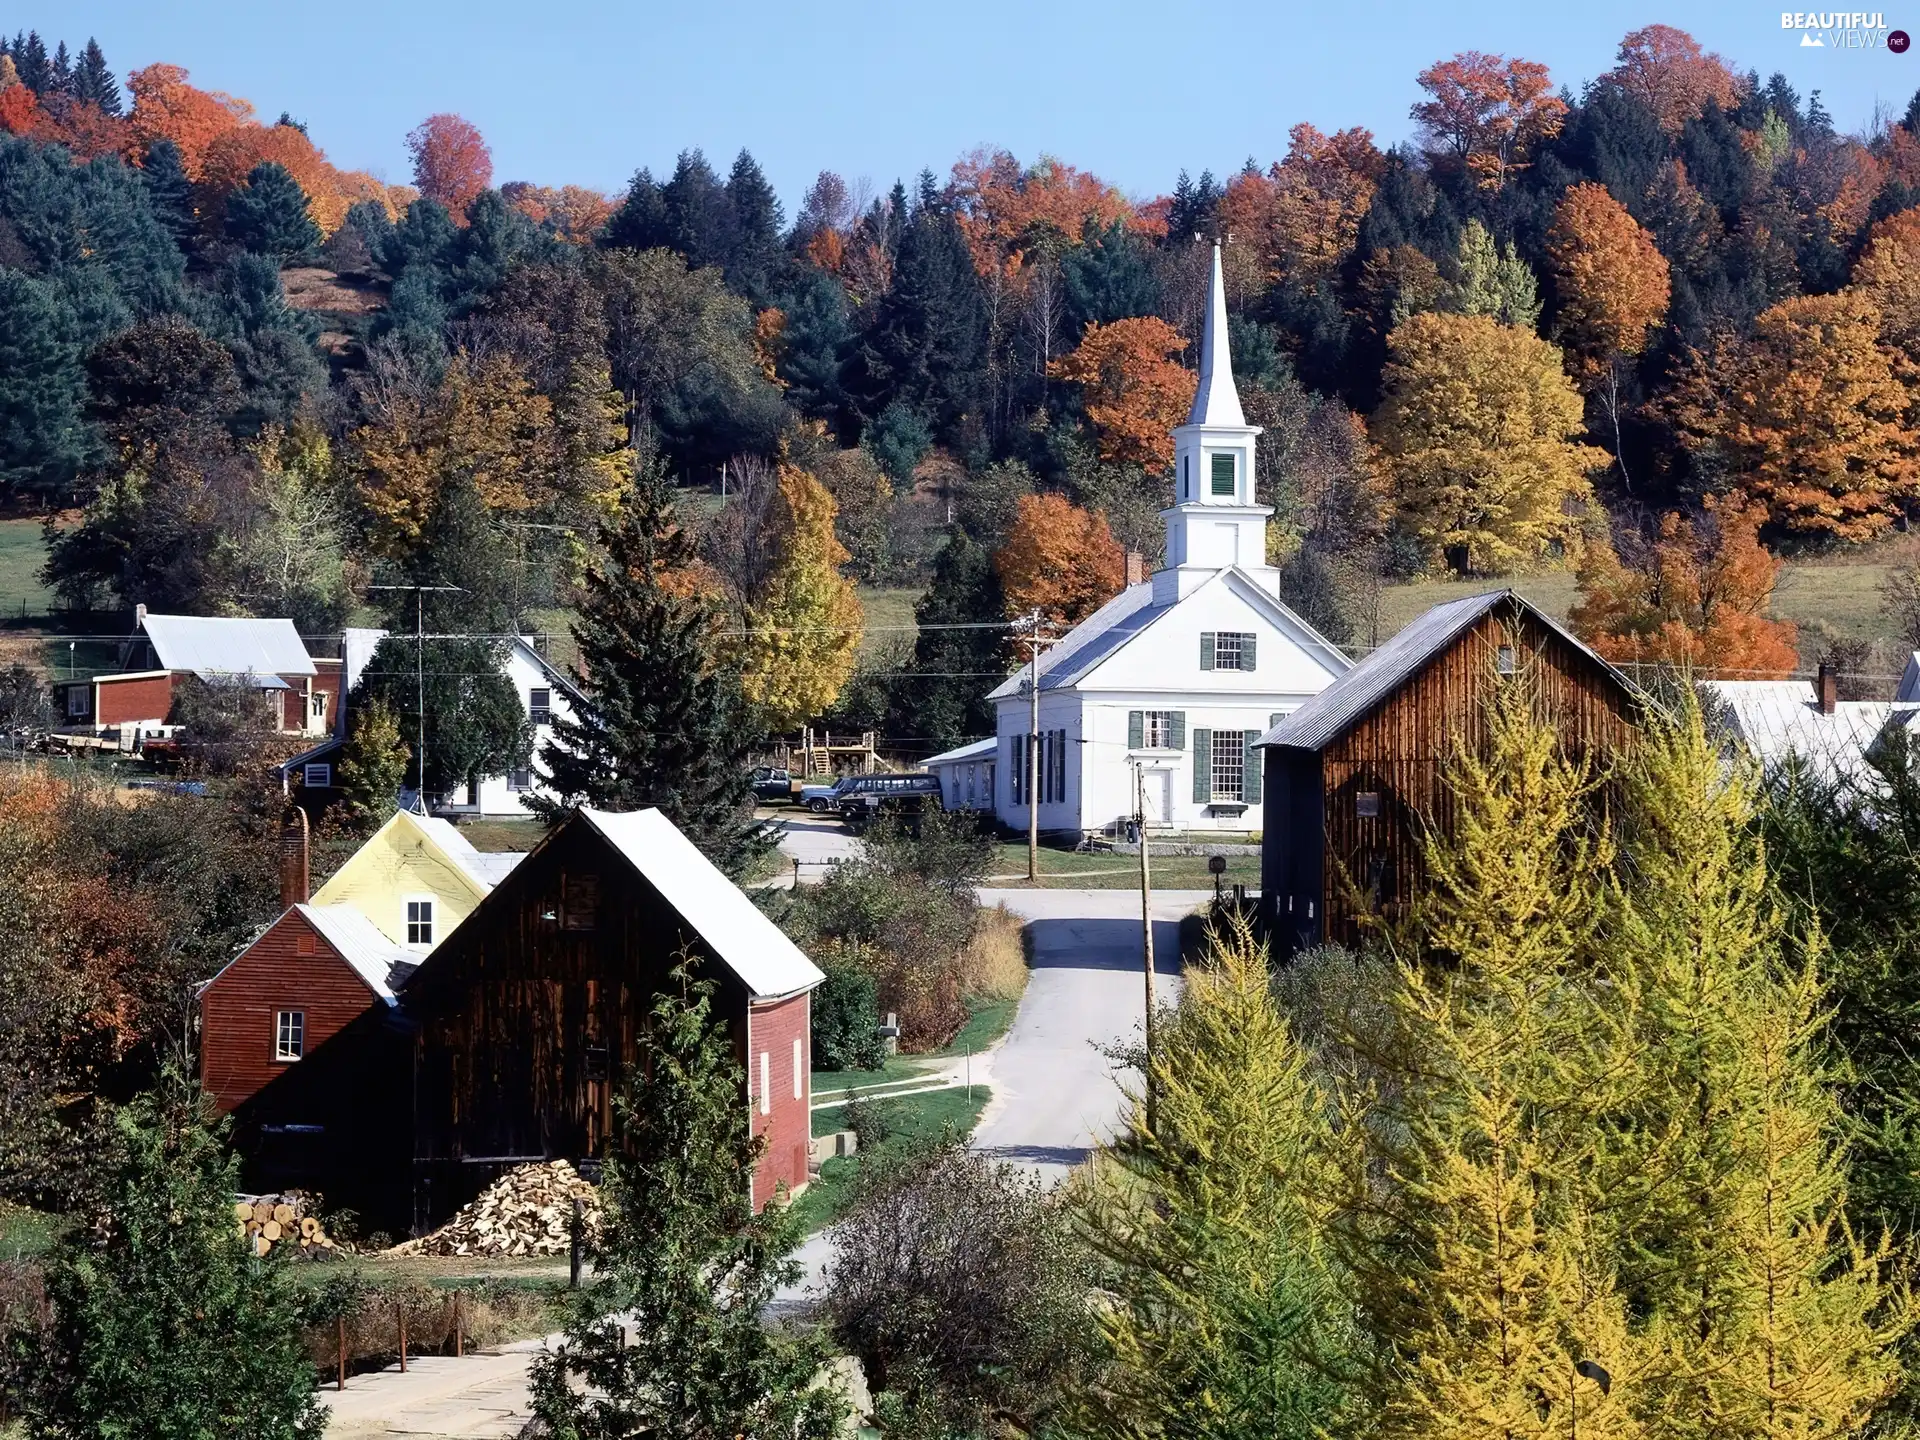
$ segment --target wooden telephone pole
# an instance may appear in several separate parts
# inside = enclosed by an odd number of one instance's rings
[[[1143,930],[1145,1019],[1144,1024],[1144,1041],[1146,1058],[1144,1096],[1147,1130],[1152,1134],[1156,1123],[1156,1095],[1152,1071],[1155,1031],[1155,968],[1151,905],[1152,900],[1148,835],[1143,766],[1135,760],[1136,810],[1140,852],[1140,882]]]
[[[1029,814],[1028,833],[1028,863],[1027,878],[1031,884],[1039,880],[1038,856],[1038,814],[1040,767],[1039,705],[1040,691],[1038,663],[1043,646],[1051,640],[1041,632],[1045,617],[1037,607],[1012,622],[1012,630],[1023,634],[1030,649],[1030,673],[1026,685],[1030,703],[1030,723],[1027,742],[1026,797]]]

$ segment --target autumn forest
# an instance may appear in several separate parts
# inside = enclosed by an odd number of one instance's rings
[[[860,643],[859,585],[918,591],[921,625],[1039,609],[1070,623],[1118,589],[1129,550],[1157,560],[1174,426],[1189,406],[1211,246],[1223,242],[1234,367],[1249,422],[1265,427],[1256,482],[1289,602],[1339,643],[1377,644],[1379,587],[1417,577],[1576,574],[1575,626],[1609,657],[1784,675],[1802,655],[1767,603],[1782,558],[1834,556],[1906,526],[1920,488],[1920,102],[1865,135],[1839,135],[1821,104],[1656,24],[1630,33],[1585,82],[1522,58],[1463,52],[1421,71],[1409,144],[1300,124],[1240,169],[1179,174],[1158,198],[1129,197],[1064,159],[981,150],[880,191],[824,168],[790,218],[750,153],[719,169],[696,148],[616,195],[495,176],[485,137],[456,114],[431,115],[409,137],[411,185],[338,169],[306,127],[157,63],[117,77],[99,44],[14,36],[0,69],[0,505],[46,518],[46,580],[69,608],[284,614],[322,632],[387,607],[383,581],[458,584],[440,620],[491,634],[565,612],[639,470],[671,482],[692,547],[684,579],[731,615],[744,687],[771,729],[832,716],[941,742],[983,731],[979,679],[1005,664],[999,637]]]

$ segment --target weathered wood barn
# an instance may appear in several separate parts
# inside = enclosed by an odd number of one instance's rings
[[[1262,915],[1276,960],[1324,940],[1353,945],[1360,938],[1361,918],[1371,909],[1389,921],[1401,917],[1423,881],[1423,837],[1431,824],[1444,832],[1451,823],[1451,799],[1441,772],[1459,743],[1474,748],[1484,740],[1485,704],[1495,686],[1519,682],[1532,686],[1540,713],[1554,724],[1569,752],[1603,759],[1630,740],[1642,702],[1631,682],[1544,613],[1508,589],[1436,606],[1267,732],[1259,742],[1265,753]]]
[[[810,1129],[810,995],[824,976],[785,934],[656,809],[617,814],[583,809],[534,849],[426,960],[401,991],[402,1010],[417,1029],[414,1058],[413,1224],[435,1225],[507,1169],[535,1160],[602,1158],[612,1133],[614,1095],[636,1059],[638,1036],[658,992],[682,956],[717,987],[715,1002],[746,1073],[742,1101],[769,1146],[751,1181],[756,1205],[805,1187]]]

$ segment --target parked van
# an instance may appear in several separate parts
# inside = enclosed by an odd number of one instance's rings
[[[929,772],[906,774],[875,774],[850,777],[850,783],[836,796],[835,807],[849,829],[858,833],[879,814],[917,816],[928,808],[942,808],[941,787],[938,777]]]

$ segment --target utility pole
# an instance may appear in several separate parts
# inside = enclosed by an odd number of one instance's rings
[[[1038,809],[1040,760],[1039,709],[1040,688],[1038,663],[1043,639],[1041,634],[1042,612],[1037,608],[1012,622],[1012,629],[1026,632],[1030,650],[1030,674],[1027,686],[1030,704],[1030,723],[1028,742],[1026,798],[1029,813],[1028,836],[1028,881],[1036,884],[1039,878],[1038,859]]]
[[[1140,879],[1143,931],[1145,1016],[1144,1031],[1146,1066],[1144,1094],[1147,1130],[1152,1134],[1156,1127],[1156,1098],[1152,1067],[1154,1050],[1155,1012],[1156,1006],[1149,850],[1143,769],[1139,761],[1134,761],[1137,821],[1140,839]]]

